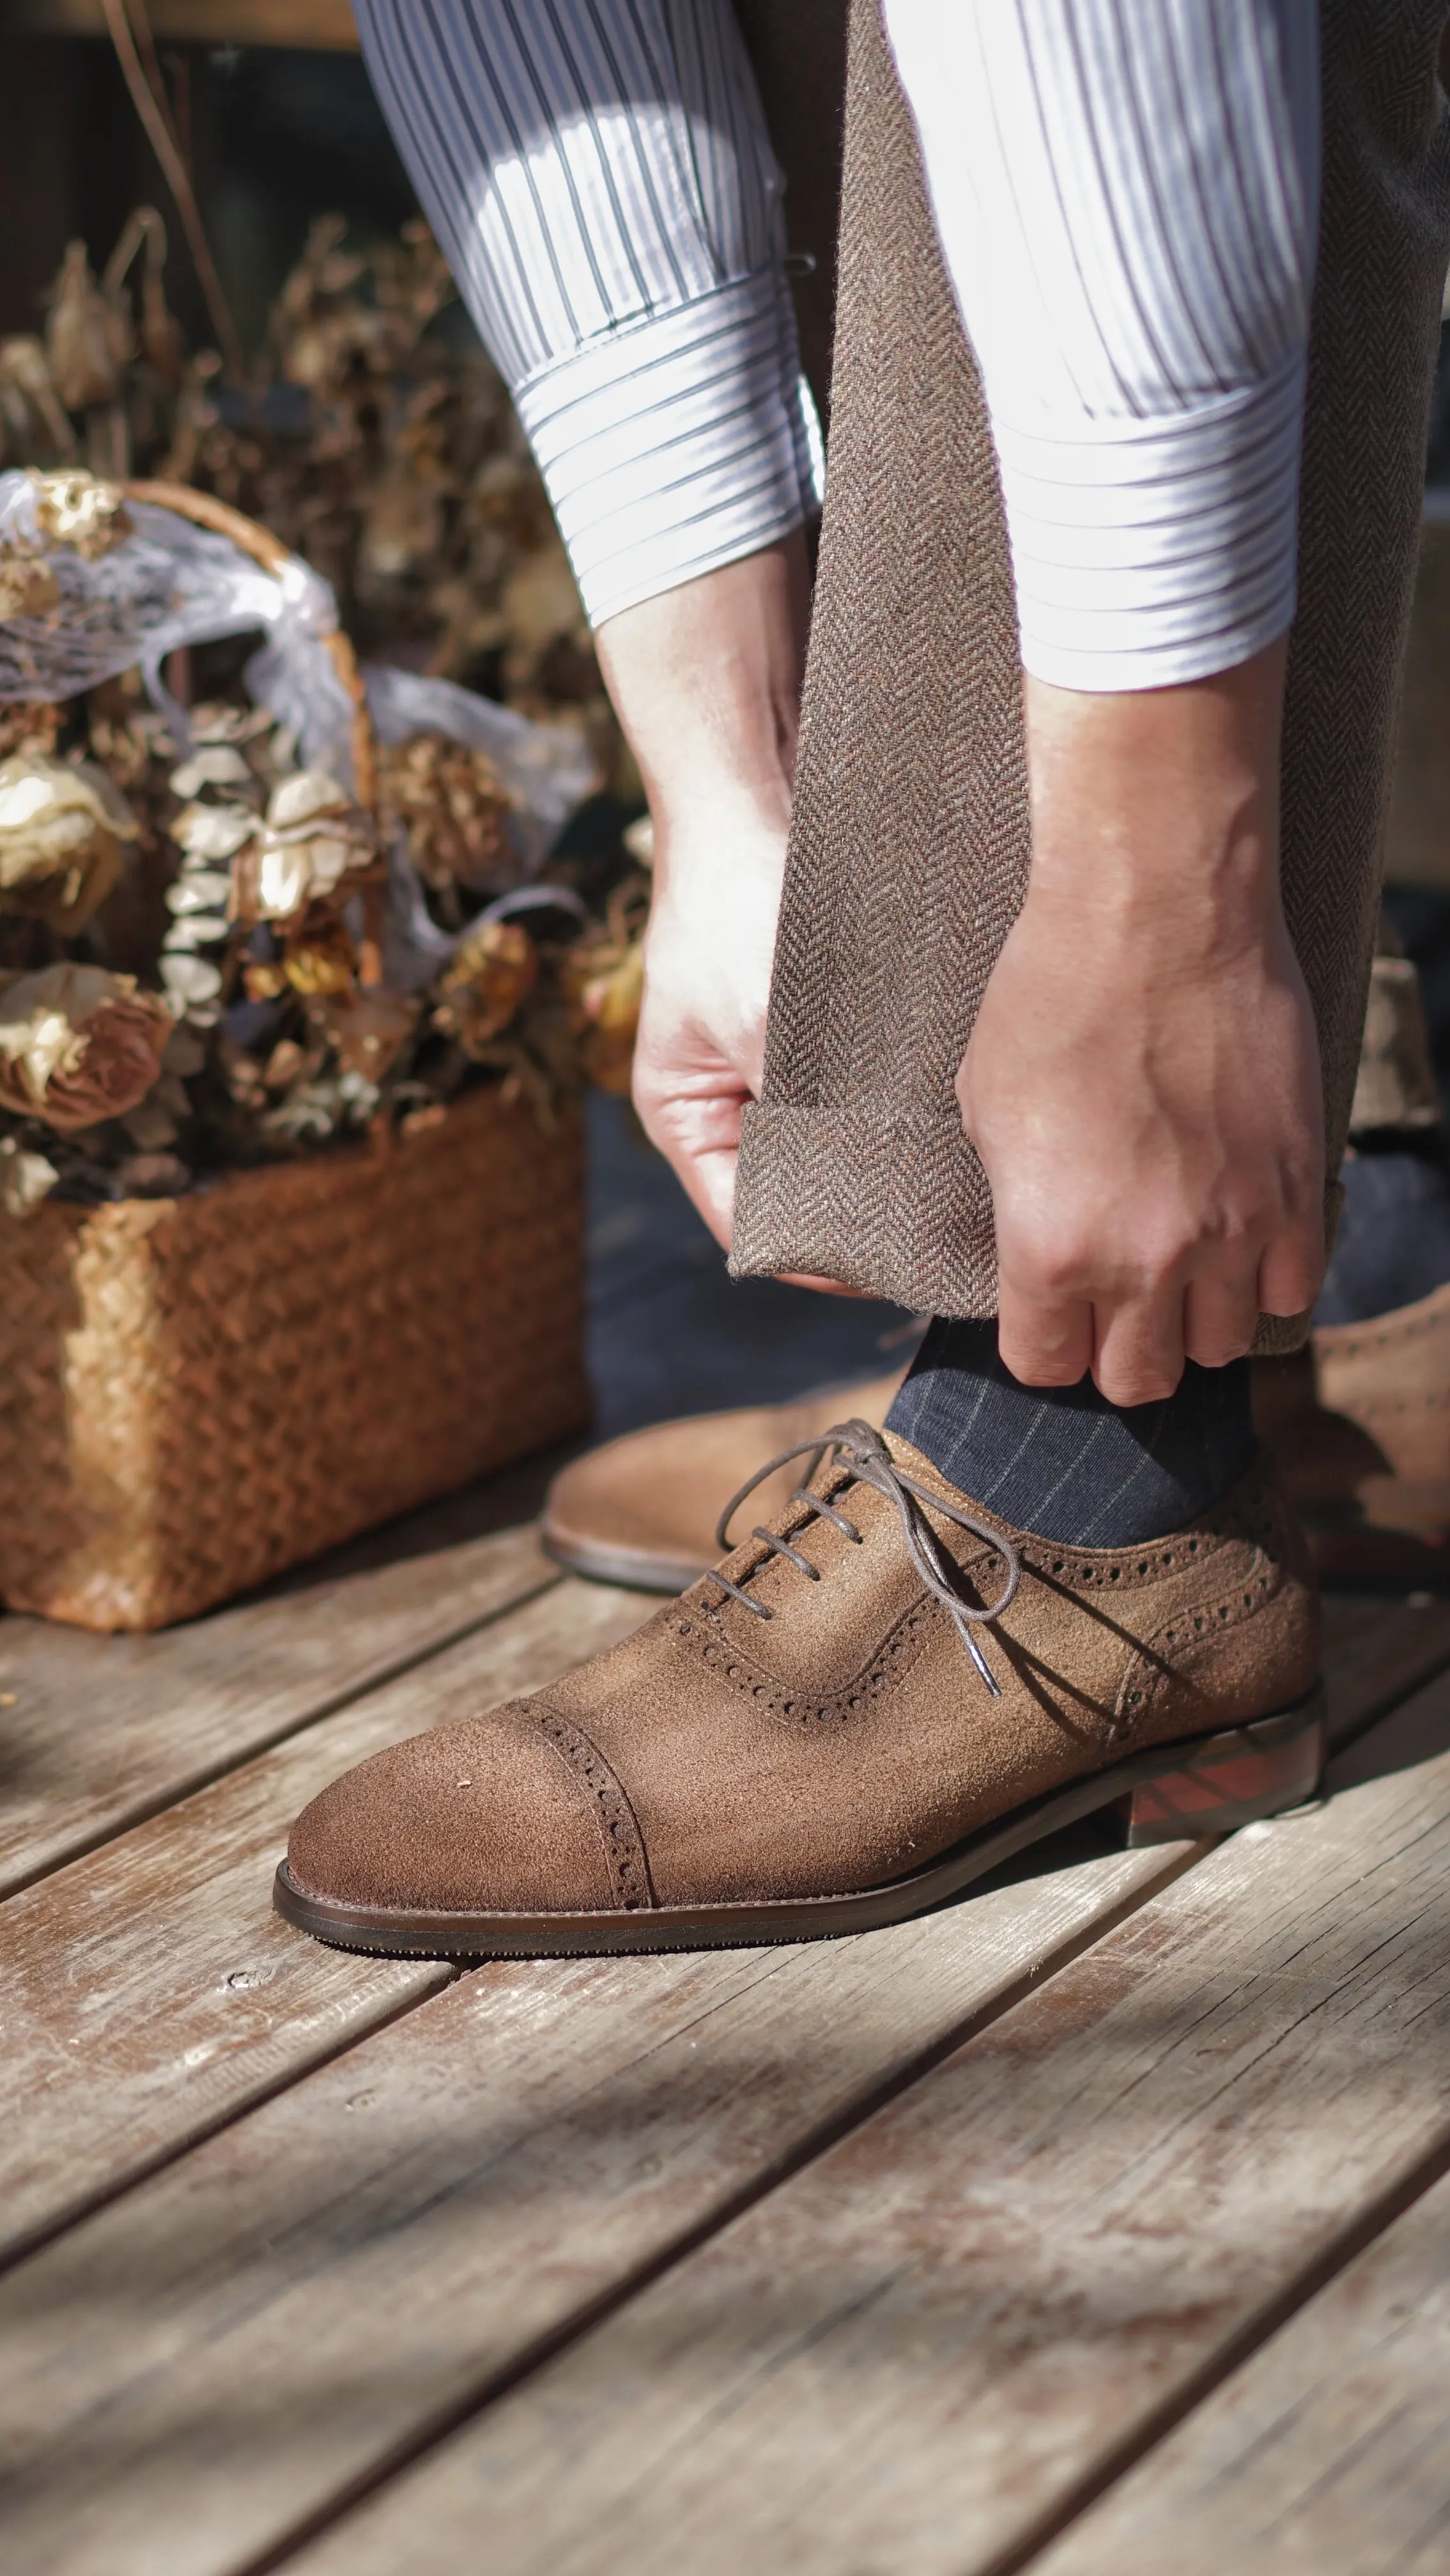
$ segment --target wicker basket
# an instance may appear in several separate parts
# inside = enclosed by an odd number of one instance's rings
[[[0,1216],[0,1596],[11,1606],[99,1630],[154,1628],[193,1615],[410,1506],[578,1429],[589,1413],[583,1358],[581,1129],[577,1120],[546,1137],[528,1108],[481,1089],[420,1135],[236,1175],[179,1199],[82,1209],[47,1203],[22,1222]]]
[[[583,1358],[582,1124],[576,1115],[545,1135],[531,1110],[495,1088],[468,1093],[425,1130],[229,1176],[179,1199],[122,1202],[91,1210],[47,1202],[23,1221],[0,1215],[0,1601],[102,1631],[156,1628],[196,1614],[383,1520],[580,1428],[590,1408]],[[268,532],[212,498],[169,484],[133,482],[127,492],[225,534],[269,571],[284,569],[288,553]],[[354,793],[372,803],[375,759],[365,697],[348,640],[337,631],[317,638],[351,702]],[[380,974],[374,887],[361,980]]]

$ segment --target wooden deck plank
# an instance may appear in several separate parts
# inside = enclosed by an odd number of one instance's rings
[[[448,2576],[477,2566],[480,2530],[503,2576],[734,2576],[745,2566],[764,2576],[967,2576],[1014,2567],[1294,2294],[1312,2285],[1376,2203],[1450,2148],[1450,1750],[1450,1686],[1442,1681],[1353,1755],[1360,1783],[1313,1816],[1252,1829],[1218,1849],[1057,1976],[312,2546],[296,2554],[292,2576]],[[1441,1749],[1401,1768],[1428,1730]]]
[[[1446,2438],[1446,2388],[1450,2383],[1450,2178],[1432,2185],[1140,2462],[1032,2563],[1032,2576],[1158,2576],[1169,2558],[1179,2576],[1299,2576],[1438,2576],[1450,2562],[1450,2444]],[[1342,1759],[1337,1769],[1345,1784],[1434,1757],[1442,1722],[1433,1692],[1409,1705],[1393,1730]]]
[[[336,1952],[299,1938],[270,1909],[270,1885],[293,1816],[336,1773],[380,1746],[538,1686],[625,1632],[652,1607],[644,1597],[565,1581],[481,1631],[14,1898],[0,1912],[0,2260],[447,1981],[450,1967]]]
[[[866,2107],[935,2045],[992,2012],[1163,1882],[1197,1845],[1162,1853],[1108,1854],[982,1895],[934,1918],[838,1945],[607,1961],[496,1962],[472,1972],[52,2242],[0,2281],[0,2521],[9,2576],[212,2576],[246,2566],[543,2349]]]
[[[1443,2180],[1420,2199],[1140,2465],[1032,2564],[1032,2576],[1158,2576],[1169,2565],[1182,2576],[1374,2576],[1441,2576],[1450,2561],[1450,2446],[1446,2425],[1446,2389],[1450,2382],[1450,2180]]]
[[[431,1508],[249,1600],[183,1627],[150,1635],[102,1637],[13,1614],[0,1621],[0,1896],[22,1887],[476,1627],[554,1579],[528,1520],[537,1507],[538,1471],[526,1469],[478,1491]]]

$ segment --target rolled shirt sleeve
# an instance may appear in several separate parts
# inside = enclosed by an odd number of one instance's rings
[[[538,461],[592,624],[786,535],[819,509],[823,470],[819,425],[801,367],[783,262],[782,181],[728,0],[355,0],[361,49],[396,142],[478,330],[508,384]]]
[[[1311,0],[914,0],[884,0],[887,28],[918,131],[943,254],[982,374],[1002,476],[1024,663],[1035,675],[1068,688],[1118,690],[1191,680],[1246,659],[1284,632],[1294,616],[1299,461],[1319,189],[1320,110],[1317,9]]]

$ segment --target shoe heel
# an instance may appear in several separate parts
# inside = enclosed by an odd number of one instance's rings
[[[1231,1832],[1249,1823],[1301,1805],[1318,1792],[1327,1752],[1325,1695],[1322,1686],[1295,1710],[1213,1736],[1143,1777],[1116,1805],[1129,1848]]]

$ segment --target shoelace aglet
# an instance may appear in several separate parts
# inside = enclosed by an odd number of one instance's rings
[[[955,1624],[971,1659],[991,1696],[1001,1698],[1001,1691],[965,1618],[956,1618]]]

